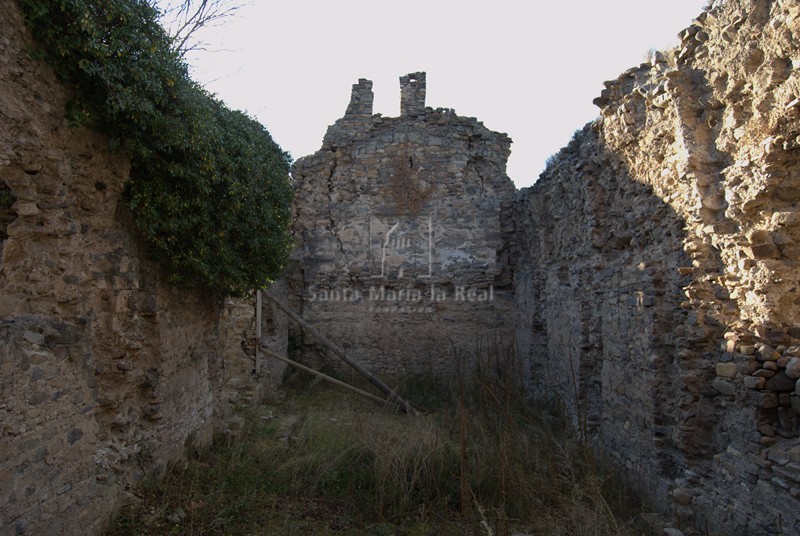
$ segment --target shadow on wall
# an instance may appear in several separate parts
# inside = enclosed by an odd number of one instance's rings
[[[16,200],[16,199],[8,186],[4,181],[0,181],[0,244],[8,238],[8,227],[17,217],[16,212],[12,207]],[[0,262],[2,262],[2,252],[0,249]]]
[[[517,229],[535,226],[537,231],[518,235],[518,257],[515,273],[517,340],[522,355],[530,361],[533,388],[563,406],[581,434],[608,454],[616,467],[624,468],[662,510],[670,507],[670,495],[689,471],[728,446],[718,432],[719,392],[712,388],[715,363],[724,359],[718,345],[726,329],[717,314],[725,305],[726,292],[720,286],[693,278],[692,250],[685,219],[648,186],[634,179],[624,160],[601,139],[599,122],[580,130],[533,187],[522,192],[516,209]],[[687,299],[686,289],[699,285],[720,299],[703,310]],[[723,267],[717,251],[706,250],[706,266]]]

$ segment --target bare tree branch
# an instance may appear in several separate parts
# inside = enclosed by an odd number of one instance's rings
[[[234,0],[150,0],[161,13],[160,21],[172,39],[174,49],[183,56],[192,51],[205,50],[207,43],[202,39],[201,30],[221,25],[224,20],[233,16],[243,7],[244,3]]]

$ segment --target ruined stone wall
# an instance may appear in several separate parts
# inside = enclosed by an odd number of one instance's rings
[[[534,186],[520,193],[514,209],[517,242],[514,259],[518,348],[530,363],[532,384],[538,392],[561,401],[581,431],[647,492],[657,508],[669,511],[685,528],[722,534],[800,534],[800,440],[798,436],[800,357],[800,245],[800,6],[795,2],[741,0],[718,2],[681,34],[682,45],[610,81],[597,101],[602,117],[582,130],[556,157]]]
[[[252,401],[260,379],[254,375],[255,348],[246,346],[255,336],[253,303],[218,300],[166,287],[135,238],[121,198],[129,167],[125,159],[109,151],[103,138],[86,130],[69,126],[64,117],[68,94],[46,66],[28,56],[33,45],[14,1],[2,0],[0,6],[0,199],[12,196],[0,209],[2,252],[0,263],[0,528],[11,534],[96,534],[127,495],[131,483],[182,455],[187,442],[206,443],[213,432],[224,432],[233,419],[233,410]],[[286,346],[276,332],[272,344]]]
[[[297,161],[292,171],[296,192],[294,232],[298,241],[296,273],[290,282],[294,305],[309,322],[367,366],[382,373],[395,376],[453,372],[460,361],[475,358],[477,346],[489,347],[500,342],[510,346],[512,327],[510,276],[505,257],[502,210],[513,198],[515,188],[504,172],[511,139],[489,130],[474,118],[462,118],[450,110],[425,107],[425,72],[401,77],[401,117],[388,119],[372,113],[372,82],[362,79],[355,85],[346,115],[329,128],[320,151]]]

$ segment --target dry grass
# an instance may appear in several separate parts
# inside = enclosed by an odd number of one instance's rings
[[[576,439],[559,426],[556,418],[524,397],[512,369],[503,374],[487,359],[477,376],[461,377],[450,386],[423,378],[405,383],[402,394],[427,412],[416,418],[386,413],[385,409],[345,394],[315,386],[303,394],[294,393],[279,407],[268,409],[277,415],[269,419],[254,417],[242,441],[220,441],[208,450],[192,456],[186,465],[172,468],[163,480],[149,482],[139,490],[143,502],[136,508],[124,511],[109,534],[233,534],[494,535],[638,535],[626,521],[637,512],[625,509],[636,503]]]

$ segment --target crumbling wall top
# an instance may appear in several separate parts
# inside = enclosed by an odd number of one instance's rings
[[[415,72],[400,77],[401,95],[401,117],[413,117],[423,115],[425,111],[426,85],[426,72]]]
[[[373,114],[373,81],[362,78],[352,86],[351,98],[345,114],[329,127],[323,139],[322,150],[328,150],[348,146],[356,141],[396,131],[402,135],[410,128],[414,129],[423,128],[423,123],[432,128],[440,128],[444,131],[450,128],[459,128],[461,132],[472,131],[481,132],[478,136],[487,146],[497,144],[497,149],[490,152],[498,156],[498,162],[505,170],[505,161],[508,157],[511,140],[506,134],[490,131],[479,121],[472,117],[460,117],[451,109],[426,107],[426,72],[415,72],[400,77],[401,93],[401,117],[383,117],[379,114]]]
[[[357,81],[359,82],[352,86],[351,99],[347,109],[344,115],[351,116],[371,116],[373,112],[373,107],[374,95],[372,89],[373,83],[369,80],[362,78]]]

